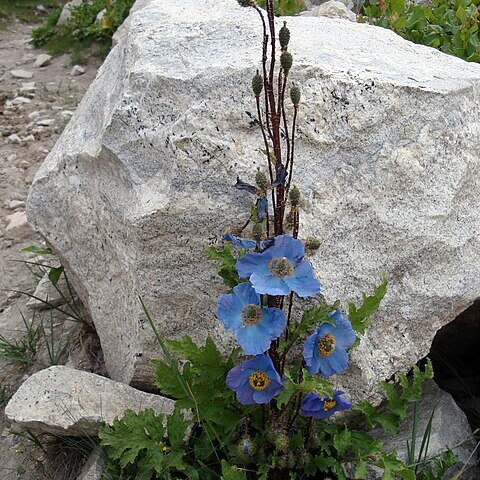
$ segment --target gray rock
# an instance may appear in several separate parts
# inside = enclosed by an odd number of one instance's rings
[[[448,479],[452,478],[453,474],[458,472],[465,464],[475,466],[478,458],[476,453],[471,455],[477,443],[472,436],[472,432],[465,414],[457,405],[450,394],[440,389],[434,381],[427,381],[424,386],[421,399],[418,405],[417,412],[418,417],[416,441],[416,456],[418,456],[422,442],[432,411],[434,412],[427,458],[434,457],[457,445],[463,444],[452,451],[458,456],[460,463],[449,472]],[[404,461],[408,460],[407,441],[412,445],[412,436],[414,413],[411,406],[407,419],[401,426],[399,434],[395,436],[390,436],[381,431],[374,430],[373,436],[383,441],[385,451],[391,451],[396,450],[398,458]],[[372,473],[371,480],[380,479],[381,475],[377,476]]]
[[[356,23],[356,15],[343,3],[339,1],[335,0],[330,0],[314,8],[301,13],[302,16],[311,16],[315,17],[322,16],[330,18],[343,19],[351,21]]]
[[[67,283],[63,274],[60,277],[55,287],[50,280],[48,274],[45,275],[38,284],[33,296],[37,298],[32,298],[27,302],[26,306],[32,310],[39,310],[51,308],[48,304],[54,307],[57,307],[63,305],[71,300]]]
[[[17,69],[19,70],[13,70],[9,73],[14,77],[17,78],[26,79],[30,79],[33,77],[34,73],[26,70]]]
[[[31,224],[53,244],[95,322],[111,378],[140,385],[151,381],[150,357],[160,355],[138,300],[140,294],[148,306],[164,339],[188,334],[201,343],[208,334],[223,345],[233,344],[215,317],[216,296],[225,289],[202,249],[220,238],[227,228],[248,218],[251,198],[233,188],[237,175],[252,182],[257,166],[263,165],[261,131],[244,120],[244,112],[256,109],[249,83],[260,63],[261,27],[255,12],[230,3],[211,0],[145,0],[136,3],[133,12],[116,34],[115,45],[69,124],[35,177],[27,204]],[[328,300],[360,301],[362,293],[388,275],[389,292],[360,345],[351,352],[352,370],[335,381],[356,400],[363,398],[379,401],[379,381],[409,367],[427,354],[437,329],[451,321],[480,295],[480,167],[477,152],[480,147],[479,102],[480,66],[404,40],[388,29],[320,17],[288,17],[292,37],[290,49],[296,59],[291,76],[303,89],[295,146],[297,155],[295,182],[302,190],[301,237],[315,236],[321,240],[321,249],[311,261]]]
[[[19,144],[23,143],[22,142],[20,137],[16,134],[12,134],[7,137],[10,143]]]
[[[25,82],[21,84],[20,92],[30,93],[36,91],[36,86],[35,82]]]
[[[160,396],[139,391],[131,387],[91,373],[60,366],[54,366],[34,374],[23,383],[6,406],[5,415],[12,423],[13,429],[29,429],[67,436],[95,435],[102,424],[112,425],[114,418],[122,417],[125,410],[130,409],[137,412],[151,407],[157,414],[164,413],[169,414],[173,412],[174,401]]]
[[[51,62],[52,56],[47,54],[41,54],[37,56],[35,62],[34,61],[34,66],[38,68],[46,66],[50,64]]]
[[[71,0],[65,4],[63,8],[57,23],[58,27],[66,24],[71,16],[71,9],[80,5],[81,5],[83,0]]]
[[[35,123],[40,126],[52,126],[54,123],[55,125],[55,119],[49,118],[40,118],[36,120],[35,119]]]
[[[14,210],[21,207],[25,207],[25,205],[26,205],[24,201],[15,200],[11,200],[8,205],[11,210]]]
[[[102,453],[96,451],[91,454],[79,475],[76,480],[102,480],[105,472],[107,462]]]
[[[17,97],[13,98],[15,99],[9,100],[6,103],[7,108],[8,107],[13,106],[18,106],[31,103],[31,99],[24,97],[21,96]]]
[[[95,23],[100,24],[105,16],[107,12],[106,9],[102,9],[97,15],[96,18]]]
[[[73,67],[70,72],[70,76],[77,76],[81,75],[85,73],[85,69],[82,67],[78,65],[73,66]]]

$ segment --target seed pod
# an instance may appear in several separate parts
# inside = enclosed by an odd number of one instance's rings
[[[283,69],[287,72],[289,71],[292,66],[293,62],[293,57],[291,53],[285,51],[281,54],[280,58],[280,62]]]
[[[256,97],[258,97],[262,91],[263,87],[263,76],[259,74],[258,69],[257,72],[253,78],[252,81],[252,88],[254,93]]]
[[[275,446],[277,450],[283,453],[287,453],[288,451],[289,446],[289,442],[288,438],[286,434],[279,432],[277,436],[275,442]]]
[[[299,189],[295,186],[293,186],[293,187],[290,191],[289,195],[290,201],[292,205],[294,207],[299,205],[301,196]]]
[[[301,96],[300,90],[297,86],[293,86],[290,91],[290,97],[293,104],[296,108],[299,105]]]
[[[279,34],[279,39],[282,50],[287,48],[290,40],[290,32],[288,28],[286,26],[286,22],[284,22],[284,26],[280,29]]]

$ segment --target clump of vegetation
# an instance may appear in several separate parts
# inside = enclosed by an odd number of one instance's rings
[[[413,42],[437,48],[445,53],[454,55],[469,61],[480,62],[480,40],[479,36],[480,0],[432,0],[430,4],[416,4],[400,0],[369,0],[369,4],[364,7],[364,16],[359,19],[375,25],[391,29],[404,38]]]
[[[96,47],[97,54],[102,57],[106,55],[110,49],[113,35],[128,15],[135,0],[85,0],[80,5],[71,8],[71,14],[65,25],[57,25],[61,10],[54,11],[45,21],[43,25],[32,32],[32,44],[37,47],[44,47],[53,54],[71,53],[77,64],[82,62],[80,53],[92,47]]]
[[[43,21],[47,13],[61,6],[61,0],[0,0],[0,29],[5,28],[16,18],[25,23],[38,23]],[[40,4],[43,8],[39,9]]]
[[[284,16],[295,15],[305,10],[306,9],[305,4],[303,0],[276,0],[274,3],[274,10],[276,15]],[[265,0],[258,2],[259,6],[265,9]]]

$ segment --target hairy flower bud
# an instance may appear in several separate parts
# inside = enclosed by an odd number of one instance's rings
[[[320,241],[316,238],[312,237],[308,237],[305,242],[305,246],[306,252],[308,256],[312,256],[320,247],[321,245]]]
[[[301,197],[299,189],[295,186],[293,186],[293,187],[290,191],[289,196],[292,206],[298,206],[300,202]]]
[[[263,76],[259,74],[258,69],[257,72],[255,76],[253,77],[252,82],[252,88],[254,93],[256,97],[258,97],[262,91],[263,87]]]
[[[279,432],[275,440],[275,446],[277,450],[284,453],[288,452],[289,446],[289,442],[288,438],[286,434],[281,432],[280,434]]]
[[[294,106],[298,106],[300,102],[301,95],[300,90],[297,86],[293,86],[290,91],[290,97],[292,102]]]
[[[259,242],[262,240],[263,234],[263,228],[261,223],[256,223],[253,228],[252,231],[255,241]]]
[[[286,22],[284,22],[284,26],[280,29],[279,34],[279,39],[282,50],[287,48],[288,44],[290,40],[290,32],[288,28],[286,26]]]
[[[293,62],[293,57],[291,53],[285,51],[281,54],[280,58],[280,62],[283,69],[287,72],[291,69]]]
[[[258,187],[263,190],[266,189],[267,185],[267,178],[265,174],[259,169],[258,168],[256,175],[255,180]]]

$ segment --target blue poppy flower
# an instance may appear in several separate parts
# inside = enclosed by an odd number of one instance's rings
[[[223,234],[223,239],[232,243],[235,247],[240,248],[244,250],[248,250],[256,248],[256,244],[255,240],[248,239],[236,236],[230,233]],[[269,247],[273,244],[273,238],[269,239],[260,241],[260,250],[262,251]]]
[[[323,419],[331,417],[336,411],[348,410],[352,407],[351,403],[341,397],[345,392],[337,390],[333,394],[333,398],[325,397],[323,399],[315,393],[311,393],[305,396],[302,402],[301,409],[302,416],[318,419]]]
[[[306,363],[308,372],[311,374],[320,373],[327,377],[332,375],[341,373],[347,369],[348,365],[348,354],[346,350],[354,343],[356,336],[348,319],[343,316],[340,310],[337,310],[328,315],[335,321],[335,325],[328,323],[324,323],[318,326],[313,334],[308,337],[305,343],[303,355]]]
[[[247,283],[242,283],[233,288],[233,293],[220,295],[217,304],[217,316],[221,320],[228,331],[234,332],[239,343],[246,355],[255,355],[263,353],[269,349],[271,341],[278,338],[284,330],[286,323],[284,312],[278,308],[269,308],[261,306],[260,295],[256,293],[251,284]]]
[[[308,260],[304,259],[305,249],[302,242],[288,235],[282,235],[275,237],[273,246],[261,253],[250,253],[240,258],[235,265],[240,277],[249,279],[257,293],[275,295],[286,295],[292,291],[301,297],[307,297],[320,293],[320,285],[314,276],[312,268]]]
[[[229,388],[236,392],[237,399],[242,405],[257,404],[265,404],[269,402],[281,391],[285,389],[282,383],[281,377],[275,369],[272,361],[268,355],[257,355],[257,356],[235,367],[228,373],[226,383]]]
[[[268,200],[266,196],[265,196],[258,198],[257,209],[257,218],[259,222],[261,222],[265,219],[268,214]]]

